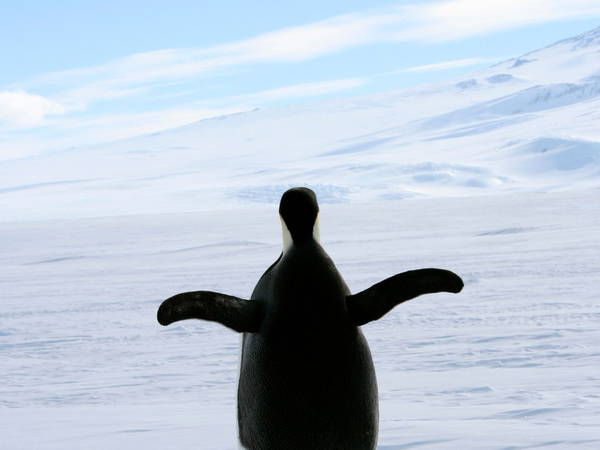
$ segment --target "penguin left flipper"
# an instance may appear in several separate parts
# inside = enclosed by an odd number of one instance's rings
[[[441,269],[427,268],[400,273],[382,281],[359,293],[346,297],[347,310],[354,323],[359,326],[380,318],[398,304],[424,294],[440,292],[446,292],[457,293],[461,291],[464,285],[462,279],[453,272]]]
[[[197,291],[178,294],[164,301],[160,306],[157,313],[158,323],[165,326],[177,321],[194,318],[218,322],[238,332],[256,332],[260,327],[263,316],[263,311],[260,303],[256,301],[251,301],[211,291]]]

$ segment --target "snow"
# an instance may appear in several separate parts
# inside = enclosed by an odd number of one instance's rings
[[[446,83],[348,99],[254,111],[207,120],[169,131],[91,147],[56,150],[26,158],[0,161],[0,283],[0,346],[3,358],[0,409],[3,449],[191,448],[237,449],[235,406],[240,337],[217,324],[191,320],[163,328],[155,320],[156,309],[162,300],[181,291],[206,289],[247,298],[257,280],[281,251],[277,203],[283,190],[299,184],[314,188],[321,204],[321,239],[354,293],[400,271],[423,267],[442,267],[459,273],[467,283],[461,295],[435,294],[399,306],[381,320],[363,327],[372,349],[380,385],[380,449],[421,448],[499,449],[528,448],[600,449],[600,305],[597,301],[600,245],[600,39],[600,28]]]
[[[491,449],[533,446],[560,448],[597,448],[600,443],[600,352],[600,305],[597,300],[598,258],[600,251],[600,205],[596,191],[432,199],[420,198],[361,204],[322,204],[321,239],[354,293],[396,272],[423,267],[443,267],[459,272],[467,284],[461,295],[435,294],[399,306],[383,319],[363,327],[373,352],[380,388],[380,449],[431,448]],[[276,206],[260,205],[229,211],[0,224],[0,233],[7,240],[0,261],[3,282],[0,342],[3,353],[3,382],[0,392],[3,449],[125,448],[236,449],[235,403],[240,336],[215,323],[188,321],[162,328],[154,317],[161,300],[175,293],[202,288],[248,297],[257,279],[282,250]]]

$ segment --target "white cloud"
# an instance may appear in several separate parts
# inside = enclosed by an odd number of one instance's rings
[[[100,82],[81,86],[60,93],[57,97],[60,103],[69,111],[81,111],[87,109],[89,104],[100,101],[108,101],[138,96],[145,93],[149,90],[147,86],[134,87],[118,86],[111,82]]]
[[[263,34],[253,38],[224,46],[220,48],[232,50],[237,56],[240,62],[295,62],[310,59],[339,51],[359,45],[378,41],[385,37],[384,28],[390,25],[397,26],[398,22],[403,20],[397,12],[382,13],[349,14],[310,24]]]
[[[64,114],[65,109],[61,104],[41,96],[28,93],[22,90],[15,91],[0,91],[0,125],[11,128],[24,128],[41,125],[46,120],[47,116],[54,115]]]
[[[460,59],[440,62],[431,64],[410,67],[391,72],[394,73],[403,73],[424,72],[428,72],[459,68],[495,62],[502,60],[504,58],[463,58],[465,59]]]
[[[389,16],[363,17],[350,15],[302,26],[289,28],[264,34],[245,40],[199,49],[169,49],[131,55],[97,66],[48,74],[29,81],[31,86],[63,86],[62,91],[57,94],[57,99],[71,110],[80,110],[95,102],[136,96],[165,82],[172,83],[208,75],[219,70],[249,64],[272,62],[298,62],[328,54],[368,42],[376,41],[382,24],[394,21]]]
[[[416,3],[406,6],[406,11],[411,18],[411,24],[394,35],[392,39],[418,41],[438,41],[459,39],[511,29],[528,25],[571,19],[600,17],[600,3],[596,0],[447,0],[443,1],[420,3]]]
[[[226,100],[244,104],[259,105],[283,99],[303,98],[323,95],[359,87],[367,84],[367,80],[362,78],[354,78],[352,79],[345,79],[320,82],[306,83],[276,88],[245,95],[231,97]]]

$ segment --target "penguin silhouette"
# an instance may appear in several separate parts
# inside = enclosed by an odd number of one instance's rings
[[[157,312],[160,325],[191,318],[215,321],[243,334],[241,365],[238,389],[238,425],[240,442],[245,448],[255,450],[301,450],[374,449],[377,443],[378,421],[378,400],[376,376],[369,348],[359,326],[380,318],[398,304],[423,294],[439,292],[459,293],[463,287],[462,279],[451,271],[430,268],[410,271],[395,275],[359,293],[352,295],[333,262],[319,243],[317,198],[312,190],[303,187],[290,189],[282,195],[279,211],[283,229],[284,245],[282,253],[260,278],[249,300],[209,291],[188,292],[176,295],[164,301]]]

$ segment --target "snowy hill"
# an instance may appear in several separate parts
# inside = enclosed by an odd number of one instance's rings
[[[357,201],[424,196],[466,196],[525,190],[559,190],[600,186],[600,27],[587,33],[498,64],[467,77],[439,84],[347,99],[255,111],[210,119],[169,131],[87,148],[79,148],[0,163],[0,205],[7,220],[160,212],[175,212],[229,207],[250,202],[275,202],[286,187],[298,184],[314,186],[323,202]]]

